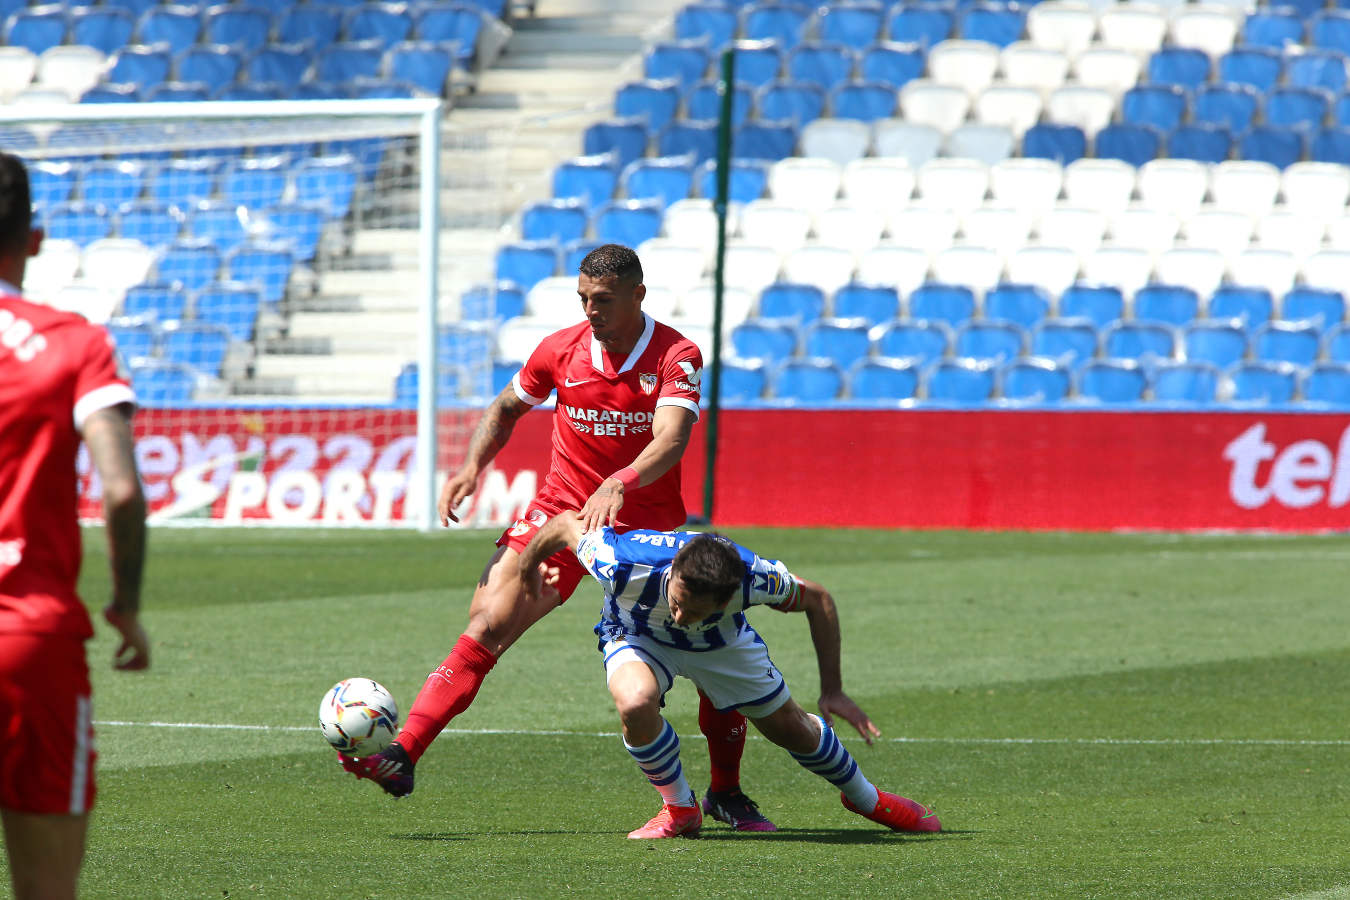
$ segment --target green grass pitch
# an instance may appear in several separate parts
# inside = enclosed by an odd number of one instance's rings
[[[415,794],[397,802],[341,771],[315,726],[318,700],[334,681],[357,674],[378,678],[406,706],[463,628],[471,589],[490,550],[493,533],[157,529],[153,534],[144,615],[155,646],[151,672],[114,674],[108,628],[90,644],[99,745],[99,794],[81,886],[84,897],[301,898],[758,896],[763,897],[1350,898],[1347,687],[1350,683],[1350,540],[1343,536],[1289,537],[733,530],[732,537],[830,587],[840,604],[846,688],[884,731],[876,746],[839,732],[877,784],[934,806],[949,831],[921,838],[892,834],[844,811],[835,792],[762,738],[748,743],[743,784],[782,829],[774,835],[737,834],[711,821],[700,840],[626,841],[660,804],[621,746],[591,630],[599,605],[591,583],[505,654],[473,705],[422,759]],[[817,675],[805,619],[764,610],[752,616],[799,701],[814,707]],[[681,684],[670,694],[667,714],[683,738],[685,768],[700,794],[708,777],[692,686]],[[108,589],[101,531],[89,530],[83,590],[91,606],[101,607]]]

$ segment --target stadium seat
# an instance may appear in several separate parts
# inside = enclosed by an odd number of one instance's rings
[[[925,58],[921,48],[913,44],[890,42],[881,42],[862,49],[858,61],[859,78],[865,82],[887,85],[897,90],[914,80],[923,77],[925,69]]]
[[[131,12],[123,8],[106,6],[95,7],[91,6],[69,10],[69,36],[72,44],[94,47],[107,55],[111,55],[131,43],[136,21]]]
[[[1134,403],[1142,399],[1147,383],[1147,376],[1137,360],[1130,359],[1109,358],[1088,361],[1077,372],[1077,394],[1086,401],[1108,404]]]
[[[740,158],[765,160],[770,162],[786,158],[794,155],[797,143],[797,131],[790,122],[775,123],[754,120],[744,123],[735,129],[732,138],[732,154]]]
[[[127,290],[123,300],[123,312],[124,316],[136,319],[146,318],[161,322],[180,320],[185,316],[187,305],[187,293],[178,285],[172,282],[152,281],[133,286]]]
[[[1327,362],[1318,363],[1310,367],[1301,379],[1300,392],[1304,401],[1309,403],[1342,406],[1350,405],[1350,365],[1345,362]]]
[[[471,5],[457,2],[437,3],[431,2],[414,9],[414,28],[409,36],[416,40],[431,41],[454,47],[458,63],[466,69],[475,64],[479,42],[486,17],[483,11]]]
[[[881,34],[885,18],[881,4],[857,2],[832,4],[819,7],[817,28],[820,39],[827,42],[836,43],[858,50],[862,50],[876,43]]]
[[[1136,186],[1137,176],[1134,168],[1119,160],[1079,159],[1065,166],[1063,170],[1063,186],[1065,198],[1074,205],[1100,209],[1109,214],[1126,209]]]
[[[943,41],[928,50],[928,75],[935,83],[959,87],[973,98],[994,82],[999,64],[999,48],[988,42],[980,40],[955,39]]]
[[[1226,284],[1220,286],[1209,299],[1208,312],[1211,317],[1218,319],[1241,319],[1249,328],[1271,320],[1274,304],[1271,293],[1263,288]]]
[[[179,81],[205,84],[213,96],[233,85],[239,75],[241,67],[241,55],[237,49],[227,44],[212,44],[208,45],[195,45],[184,50],[177,56],[176,67]]]
[[[306,43],[317,52],[337,42],[341,34],[342,22],[342,9],[338,6],[315,3],[288,4],[286,9],[280,13],[277,22],[276,37],[278,43],[293,46]],[[264,48],[260,53],[266,53],[268,48]]]
[[[237,282],[214,282],[203,287],[195,293],[192,303],[195,320],[224,327],[233,340],[247,342],[253,340],[255,324],[261,307],[261,291],[256,285]]]
[[[824,315],[826,303],[826,295],[821,289],[813,285],[788,281],[777,281],[764,289],[759,296],[758,315],[763,318],[782,320],[791,320],[802,326],[814,323]]]
[[[385,53],[383,64],[390,78],[398,82],[408,83],[433,96],[446,96],[450,88],[450,80],[456,65],[456,55],[444,44],[431,41],[402,41],[391,45]]]
[[[1137,167],[1160,156],[1162,145],[1162,135],[1159,129],[1151,125],[1143,124],[1120,123],[1105,126],[1097,134],[1095,140],[1096,154],[1098,158],[1119,160]]]
[[[1035,356],[1058,360],[1067,366],[1096,357],[1098,338],[1097,330],[1090,320],[1079,318],[1049,318],[1032,328],[1030,352]]]
[[[1226,373],[1231,389],[1231,399],[1237,402],[1261,405],[1284,405],[1292,400],[1298,386],[1299,367],[1291,363],[1262,360],[1254,360],[1238,364]]]
[[[1321,9],[1310,17],[1308,31],[1309,43],[1315,47],[1333,49],[1345,54],[1350,52],[1350,13],[1343,8],[1329,10]]]
[[[495,279],[514,282],[526,292],[544,278],[554,276],[560,263],[558,246],[555,242],[541,241],[525,241],[504,244],[497,249]]]
[[[1114,96],[1118,96],[1139,84],[1143,70],[1142,62],[1138,54],[1122,48],[1109,46],[1087,48],[1073,59],[1072,69],[1076,84],[1089,88],[1106,91]]]
[[[380,2],[366,2],[348,10],[343,23],[344,38],[350,41],[377,40],[388,47],[410,38],[413,27],[413,20],[407,8],[401,4]]]
[[[970,358],[991,361],[1000,365],[1015,359],[1024,353],[1027,345],[1026,335],[1022,328],[1014,323],[986,319],[977,321],[968,321],[956,328],[954,353],[958,357]]]
[[[938,360],[924,372],[923,383],[925,396],[929,401],[963,405],[981,405],[992,397],[996,384],[994,364],[988,362],[956,358]]]
[[[378,41],[368,40],[364,41],[338,41],[316,52],[314,64],[314,77],[316,81],[337,84],[348,83],[360,78],[373,79],[380,77],[384,48]]]
[[[774,121],[789,122],[798,130],[804,125],[821,117],[825,112],[827,96],[823,89],[814,84],[780,81],[762,86],[758,91],[755,100],[755,113],[759,118]]]
[[[1344,53],[1338,50],[1321,50],[1309,48],[1299,55],[1290,55],[1285,64],[1285,76],[1287,84],[1294,87],[1314,88],[1338,94],[1344,91],[1347,85],[1347,76],[1346,59]]]
[[[254,54],[269,42],[273,23],[271,14],[267,9],[244,5],[213,6],[204,11],[203,40],[208,43],[238,47],[242,56]]]
[[[1043,122],[1029,128],[1023,136],[1023,156],[1051,160],[1061,165],[1066,165],[1084,157],[1087,150],[1087,140],[1084,130],[1077,125]]]
[[[49,48],[63,44],[66,40],[68,27],[66,11],[61,5],[52,3],[21,8],[9,15],[4,27],[6,45],[23,47],[39,56]]]
[[[191,402],[196,389],[197,375],[192,367],[180,363],[151,358],[132,361],[129,365],[132,388],[139,403],[150,408],[179,405]]]
[[[979,123],[967,123],[959,126],[946,136],[944,143],[944,153],[949,156],[976,160],[987,165],[993,165],[1012,156],[1016,148],[1016,137],[1012,130],[1002,125]]]
[[[805,327],[803,337],[803,352],[808,357],[816,357],[828,359],[846,370],[871,353],[868,321],[860,318],[851,319],[834,317],[812,322]]]
[[[1004,127],[1016,138],[1020,138],[1039,121],[1043,106],[1043,95],[1035,88],[1003,84],[995,84],[981,92],[975,99],[973,107],[973,117],[979,124]]]
[[[1167,20],[1160,8],[1149,6],[1136,6],[1131,3],[1106,6],[1098,17],[1098,26],[1101,34],[1109,35],[1112,45],[1141,54],[1151,54],[1159,49],[1167,32]]]
[[[524,313],[531,321],[559,328],[575,324],[581,320],[582,314],[577,295],[577,281],[575,276],[556,275],[542,278],[527,291],[525,300]]]
[[[869,284],[855,282],[843,286],[833,295],[832,310],[835,316],[846,318],[864,318],[871,326],[897,318],[900,309],[898,292],[893,286]]]
[[[956,284],[927,283],[914,290],[908,297],[909,314],[912,318],[942,322],[951,327],[959,326],[973,318],[977,309],[974,291],[969,287]],[[886,355],[899,355],[886,350]]]
[[[1323,352],[1327,360],[1334,362],[1350,363],[1350,326],[1344,324],[1335,326],[1326,331],[1323,336]]]
[[[476,285],[465,291],[460,298],[461,318],[467,321],[495,321],[500,322],[524,314],[525,293],[518,285],[508,281],[498,281],[488,284]]]
[[[1259,107],[1259,97],[1255,88],[1248,85],[1228,83],[1202,85],[1195,91],[1191,105],[1193,119],[1196,124],[1217,126],[1227,129],[1230,134],[1241,134],[1251,127]]]
[[[744,39],[731,42],[730,48],[734,56],[735,76],[738,84],[744,83],[756,87],[776,81],[783,70],[784,59],[783,50],[778,43],[772,40]]]
[[[615,117],[623,119],[644,118],[650,135],[657,134],[675,119],[683,98],[676,80],[641,80],[626,83],[615,92],[614,105]]]
[[[1031,329],[1047,317],[1051,307],[1050,299],[1045,290],[1034,285],[1014,283],[1001,283],[985,294],[983,308],[985,318],[1014,323],[1025,329]]]
[[[1297,286],[1284,295],[1280,304],[1281,319],[1295,321],[1315,321],[1319,329],[1325,330],[1341,324],[1345,321],[1346,304],[1344,295],[1339,291],[1323,288]]]
[[[719,401],[724,404],[740,404],[758,401],[764,396],[768,382],[768,366],[760,359],[744,360],[724,358],[720,364]],[[705,378],[705,390],[712,383]]]
[[[760,359],[772,366],[796,355],[798,336],[796,325],[790,322],[751,318],[734,326],[731,331],[731,342],[736,356],[745,359]]]
[[[1121,116],[1124,123],[1151,126],[1164,133],[1172,131],[1181,124],[1187,114],[1187,95],[1183,89],[1174,85],[1160,84],[1138,85],[1127,90],[1121,99]]]
[[[924,164],[917,169],[917,188],[919,197],[931,204],[939,204],[962,214],[982,205],[990,181],[989,166],[979,161],[962,159],[936,158]]]
[[[894,87],[882,82],[855,81],[839,85],[829,93],[829,103],[832,117],[840,119],[849,119],[869,123],[895,116],[897,106],[897,95]]]
[[[1003,5],[991,3],[983,4],[978,3],[959,13],[958,31],[965,40],[987,42],[1001,48],[1014,42],[1022,36],[1025,25],[1025,15],[1021,6],[1014,4]]]
[[[1091,47],[1097,27],[1096,12],[1085,5],[1054,0],[1048,0],[1030,8],[1027,14],[1026,29],[1030,41],[1036,46],[1064,52],[1072,57]]]
[[[859,255],[855,279],[864,283],[894,286],[901,294],[906,294],[921,285],[927,277],[930,267],[928,254],[925,250],[895,242],[881,243]]]
[[[720,118],[724,95],[720,87],[720,82],[713,80],[704,80],[687,88],[684,95],[685,119],[695,121],[716,120]],[[733,125],[740,125],[749,118],[754,106],[755,89],[747,84],[737,84],[732,93],[732,107],[731,120]]]
[[[1194,91],[1211,80],[1212,63],[1209,54],[1194,47],[1176,46],[1164,46],[1149,58],[1147,69],[1149,83],[1173,85],[1189,91]]]
[[[1254,328],[1251,340],[1252,358],[1259,361],[1286,362],[1299,366],[1308,366],[1318,358],[1321,344],[1319,327],[1314,322],[1273,320]]]
[[[784,252],[782,263],[782,277],[787,280],[811,284],[830,294],[854,279],[856,259],[854,251],[847,247],[829,245],[818,242],[812,242]]]
[[[918,44],[924,47],[931,47],[951,36],[955,26],[953,9],[935,5],[901,5],[891,9],[890,16],[885,26],[885,36],[892,41]]]
[[[1216,207],[1222,209],[1243,211],[1256,217],[1270,212],[1280,189],[1281,168],[1270,163],[1243,159],[1220,163],[1212,168],[1210,174],[1210,191]]]
[[[932,125],[918,124],[898,119],[874,122],[873,131],[876,156],[885,159],[904,162],[911,170],[916,171],[939,154],[943,140],[943,133]],[[803,151],[808,150],[803,137]]]
[[[210,240],[196,238],[180,240],[169,246],[160,258],[156,267],[158,280],[178,282],[188,291],[195,291],[217,279],[221,264],[221,252]]]
[[[1067,249],[1076,254],[1080,262],[1100,247],[1107,229],[1107,217],[1099,210],[1072,205],[1067,203],[1044,210],[1037,221],[1036,231],[1040,243],[1046,246]],[[1061,294],[1066,285],[1056,292]]]
[[[775,399],[808,404],[825,404],[838,398],[844,389],[845,373],[833,361],[817,358],[788,359],[772,371],[770,377],[770,392]]]
[[[712,50],[718,50],[732,41],[739,31],[738,9],[720,3],[696,2],[681,7],[674,15],[674,37],[681,41],[696,41],[704,43]]]
[[[1197,317],[1200,304],[1199,296],[1194,289],[1182,285],[1155,283],[1144,286],[1136,292],[1133,299],[1134,318],[1141,320],[1154,321],[1176,326],[1184,325]]]
[[[749,160],[733,159],[728,174],[728,201],[744,205],[763,196],[767,183],[769,164],[761,160]],[[714,198],[716,194],[716,169],[715,160],[709,160],[698,167],[696,177],[696,185],[699,195],[705,198]]]
[[[1147,361],[1153,359],[1169,359],[1175,357],[1177,338],[1175,328],[1158,322],[1136,321],[1120,321],[1107,326],[1103,330],[1101,339],[1103,356],[1107,358]]]
[[[47,237],[43,242],[38,254],[28,259],[25,271],[24,288],[29,295],[36,298],[46,298],[75,281],[81,258],[81,247],[73,241]]]
[[[1039,247],[1028,246],[1028,236],[1034,223],[1034,218],[1027,210],[1014,207],[983,205],[960,213],[962,235],[965,243],[994,249],[1000,257],[1011,263],[1014,256]],[[1022,280],[1018,274],[1008,274],[1010,280]],[[930,201],[941,204],[942,200]],[[1037,267],[1037,275],[1042,271]],[[1075,260],[1074,269],[1078,266]]]
[[[756,3],[745,7],[740,15],[741,33],[746,40],[771,41],[783,48],[790,48],[800,43],[809,26],[814,26],[815,10],[807,7],[789,3]]]
[[[898,202],[906,202],[913,192],[915,177],[914,171],[906,160],[868,157],[854,160],[843,166],[841,179],[843,195],[847,201],[856,204],[884,210],[890,209]]]
[[[1200,50],[1210,57],[1216,57],[1231,49],[1238,35],[1240,23],[1232,8],[1203,4],[1184,4],[1176,7],[1169,16],[1168,33],[1171,43],[1179,47]]]
[[[853,253],[858,248],[872,247],[881,242],[886,225],[886,217],[882,210],[871,206],[848,202],[835,204],[819,211],[815,216],[815,232],[820,243],[850,249]]]
[[[1298,127],[1312,129],[1322,126],[1328,115],[1331,105],[1330,95],[1321,89],[1287,86],[1277,86],[1267,93],[1264,106],[1265,120],[1268,125],[1280,127]]]
[[[1209,405],[1215,402],[1221,373],[1213,364],[1203,361],[1166,361],[1154,366],[1151,379],[1151,387],[1154,400],[1161,403],[1196,405]]]
[[[563,161],[554,169],[552,185],[554,197],[558,199],[580,199],[587,208],[593,208],[609,200],[615,193],[620,173],[616,156],[612,154],[576,157]]]
[[[1248,335],[1246,327],[1240,320],[1228,319],[1199,319],[1182,326],[1182,337],[1186,359],[1193,362],[1204,362],[1223,370],[1242,359],[1247,355]]]
[[[1054,359],[1039,357],[1028,357],[1007,362],[998,372],[999,392],[1004,399],[1026,403],[1038,403],[1049,404],[1061,402],[1070,392],[1072,380],[1067,365]]]
[[[173,58],[168,50],[160,46],[138,45],[129,45],[118,50],[113,58],[106,80],[115,83],[131,83],[144,90],[166,82],[172,69]]]
[[[193,237],[209,241],[222,254],[227,254],[249,239],[252,233],[246,213],[234,200],[219,201],[201,201],[186,211],[186,229]]]
[[[900,89],[899,98],[901,117],[911,124],[928,125],[947,135],[965,120],[971,105],[971,98],[963,89],[950,85],[939,84],[929,79],[919,78],[909,82]]]
[[[119,237],[136,240],[153,248],[164,247],[178,239],[182,230],[183,216],[177,207],[151,200],[126,203],[120,207],[117,217],[116,233]]]
[[[751,242],[742,239],[736,239],[727,243],[724,261],[724,282],[735,288],[747,291],[756,295],[766,287],[778,280],[782,255],[779,247]]]
[[[263,156],[238,160],[226,166],[218,179],[218,193],[222,202],[255,209],[274,205],[283,201],[288,187],[288,172],[291,167],[289,160],[282,156]]]
[[[807,42],[789,51],[786,64],[789,81],[814,85],[826,91],[852,79],[855,63],[854,52],[845,45],[825,42],[821,43]],[[867,80],[887,80],[879,72]]]
[[[104,325],[113,340],[122,361],[155,356],[158,351],[159,330],[156,322],[150,318],[124,316],[111,319]]]
[[[966,244],[957,244],[938,251],[931,262],[934,281],[965,287],[982,294],[1003,280],[1004,261],[996,248]]]
[[[857,400],[880,401],[898,401],[911,399],[917,395],[919,379],[919,364],[913,359],[882,357],[872,357],[859,360],[850,370],[848,380],[850,397]]]
[[[1233,147],[1233,137],[1226,127],[1207,124],[1182,125],[1166,136],[1163,149],[1168,157],[1212,164],[1223,162],[1230,157]]]
[[[953,330],[944,322],[912,319],[903,319],[874,326],[871,333],[876,355],[883,357],[914,359],[922,366],[950,355],[954,340]]]
[[[95,240],[108,237],[111,232],[111,220],[104,205],[82,201],[72,201],[50,205],[44,216],[46,236],[56,239],[70,240],[82,247]]]
[[[527,241],[552,241],[563,243],[581,238],[586,234],[589,224],[589,218],[582,203],[575,199],[556,199],[529,204],[521,212],[521,238]]]
[[[1000,204],[1025,210],[1034,215],[1043,215],[1054,207],[1063,183],[1063,167],[1053,160],[1034,158],[1013,158],[995,163],[989,167],[989,189],[995,201]]]
[[[222,326],[210,323],[187,320],[164,323],[161,339],[161,352],[165,361],[180,363],[206,375],[219,376],[231,341],[229,331]]]
[[[1281,178],[1281,191],[1287,208],[1296,213],[1326,221],[1342,216],[1350,193],[1350,169],[1342,165],[1309,161],[1291,164],[1283,172]]]
[[[80,103],[120,103],[143,102],[138,87],[131,84],[109,84],[105,83],[94,87],[85,92],[80,99]]]
[[[1340,249],[1324,249],[1313,253],[1304,260],[1301,267],[1302,283],[1310,287],[1319,287],[1342,291],[1350,281],[1350,252]]]
[[[1292,8],[1271,6],[1254,10],[1246,15],[1242,30],[1242,45],[1269,48],[1281,51],[1289,44],[1302,44],[1304,35],[1304,22]]]
[[[1309,157],[1311,161],[1345,165],[1350,163],[1350,128],[1342,127],[1331,127],[1316,130],[1313,135],[1309,148]]]
[[[659,201],[639,199],[611,201],[598,207],[592,217],[591,224],[596,239],[605,243],[617,243],[632,247],[658,235],[661,229],[662,207]]]
[[[1113,119],[1117,104],[1115,95],[1107,89],[1075,84],[1068,84],[1054,90],[1047,99],[1045,110],[1045,121],[1060,125],[1070,125],[1080,129],[1087,138],[1092,138]]]
[[[82,167],[79,180],[81,199],[89,203],[100,204],[114,209],[139,198],[145,188],[145,168],[141,163],[133,161],[115,161],[95,160]]]
[[[698,120],[694,121],[677,119],[659,133],[656,140],[656,149],[659,157],[691,156],[697,165],[714,161],[717,153],[718,127],[716,122],[709,120]],[[620,152],[620,160],[626,159]],[[624,164],[631,164],[632,159]],[[638,153],[633,159],[640,157]]]
[[[1155,262],[1156,279],[1163,283],[1188,287],[1200,296],[1210,296],[1224,279],[1227,263],[1223,254],[1216,250],[1198,247],[1174,247],[1160,253]]]
[[[136,39],[143,44],[167,44],[170,53],[177,54],[198,42],[202,29],[202,20],[199,6],[165,5],[148,8],[138,19]]]

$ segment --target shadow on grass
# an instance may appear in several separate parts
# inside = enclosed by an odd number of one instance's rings
[[[848,829],[780,829],[775,832],[737,832],[729,829],[705,831],[690,840],[725,841],[784,842],[853,845],[897,843],[917,843],[956,837],[966,838],[979,832],[973,831],[945,831],[937,834],[905,835],[889,832]],[[595,830],[532,829],[524,830],[446,832],[398,834],[389,835],[396,840],[419,841],[464,841],[479,838],[513,836],[575,835],[622,836],[622,832]]]

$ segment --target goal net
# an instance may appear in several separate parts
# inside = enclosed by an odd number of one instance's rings
[[[491,390],[491,326],[453,329],[478,339],[446,339],[438,323],[457,325],[458,308],[438,303],[441,106],[436,100],[329,101],[12,106],[0,113],[0,147],[25,159],[31,175],[36,222],[47,236],[26,272],[24,290],[32,299],[77,312],[109,328],[142,406],[135,423],[137,454],[153,518],[161,522],[432,526],[437,469],[460,457],[473,410]],[[83,453],[79,471],[83,515],[98,518],[101,488]]]

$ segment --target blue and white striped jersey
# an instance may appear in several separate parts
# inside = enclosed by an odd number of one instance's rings
[[[634,530],[619,534],[607,527],[585,533],[575,550],[579,561],[603,585],[605,596],[601,618],[595,628],[602,647],[607,641],[628,635],[645,636],[665,646],[683,650],[706,651],[723,647],[750,628],[743,613],[752,605],[767,605],[785,612],[797,610],[801,598],[797,580],[780,561],[762,558],[734,542],[747,570],[740,592],[720,611],[691,628],[683,628],[674,622],[666,597],[670,566],[678,550],[699,533]]]

